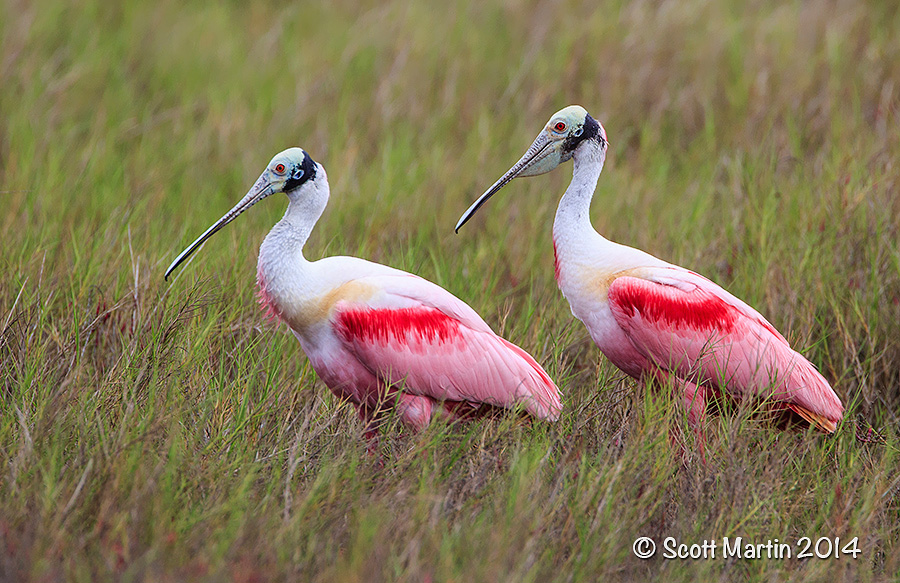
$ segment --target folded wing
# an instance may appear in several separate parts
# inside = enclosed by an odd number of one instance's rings
[[[338,338],[360,362],[386,383],[404,386],[408,392],[441,400],[464,401],[507,407],[520,405],[539,418],[556,420],[562,407],[558,389],[540,365],[524,350],[500,337],[466,304],[439,286],[411,274],[362,277],[361,282],[376,287],[380,291],[364,302],[338,302],[331,317],[331,323]]]
[[[768,395],[786,404],[808,420],[831,432],[844,413],[842,404],[828,383],[804,357],[792,349],[784,337],[756,311],[715,284],[692,272],[675,268],[659,268],[646,277],[618,277],[609,287],[608,295],[610,308],[616,321],[637,349],[657,365],[697,384],[711,384],[739,394]]]

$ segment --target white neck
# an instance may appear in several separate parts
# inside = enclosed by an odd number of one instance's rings
[[[292,265],[295,270],[297,262],[306,263],[303,253],[303,248],[317,222],[326,208],[330,191],[324,169],[318,164],[315,179],[308,182],[296,190],[287,193],[289,204],[283,217],[271,230],[261,245],[258,266],[260,273],[265,273],[267,280],[277,276],[283,270],[285,265]]]
[[[301,250],[307,241],[315,225],[325,210],[329,197],[329,188],[327,182],[316,182],[305,188],[298,189],[287,194],[289,201],[285,214],[273,229],[272,234],[276,233],[276,228],[280,236],[295,243]]]
[[[607,243],[593,228],[590,221],[590,205],[605,159],[605,153],[598,143],[587,139],[575,152],[573,157],[574,165],[572,181],[560,201],[555,218],[553,230],[554,241],[559,250],[575,250],[582,247],[586,244],[591,246],[596,245],[597,238]]]
[[[558,260],[564,264],[577,265],[613,272],[634,267],[668,264],[642,251],[607,240],[594,229],[590,221],[590,206],[605,159],[606,150],[593,140],[586,140],[575,151],[573,157],[574,164],[572,181],[560,201],[554,222],[553,237]]]

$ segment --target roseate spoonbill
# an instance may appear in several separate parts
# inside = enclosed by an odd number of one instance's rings
[[[284,217],[271,230],[260,247],[257,276],[260,301],[273,314],[290,327],[320,378],[337,396],[353,402],[366,425],[366,436],[375,438],[379,413],[394,406],[404,424],[418,431],[429,423],[433,413],[444,412],[451,418],[476,412],[481,404],[509,408],[519,405],[532,415],[555,422],[561,410],[560,392],[545,371],[526,351],[495,334],[472,308],[439,286],[414,275],[355,257],[331,257],[309,262],[303,255],[304,245],[327,204],[330,192],[325,169],[300,148],[290,148],[276,155],[247,194],[173,261],[166,271],[166,278],[201,244],[251,206],[274,193],[284,192],[290,200]]]
[[[785,338],[755,310],[703,276],[635,249],[606,240],[591,226],[589,208],[605,159],[608,146],[605,129],[583,108],[574,104],[554,114],[522,158],[465,211],[456,226],[456,231],[492,196],[515,177],[544,174],[573,158],[573,179],[559,203],[553,229],[556,280],[575,317],[585,324],[593,340],[614,365],[634,378],[650,377],[681,387],[690,425],[699,427],[710,390],[723,390],[734,397],[769,396],[826,432],[834,432],[844,407],[830,385],[805,358],[793,350]]]

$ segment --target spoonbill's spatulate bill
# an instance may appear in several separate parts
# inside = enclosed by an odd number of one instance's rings
[[[540,419],[557,420],[561,407],[559,391],[547,374],[527,352],[498,336],[468,305],[434,283],[402,271],[353,257],[331,257],[310,262],[303,256],[303,247],[328,202],[329,190],[325,169],[300,148],[291,148],[276,155],[245,197],[176,258],[166,271],[166,279],[199,245],[255,203],[275,193],[284,192],[290,200],[285,215],[268,234],[260,248],[257,278],[262,303],[292,329],[317,374],[336,395],[354,402],[370,433],[380,412],[395,406],[404,424],[418,430],[428,424],[434,412],[445,411],[451,416],[469,413],[482,404],[509,408],[519,406]]]
[[[843,415],[843,405],[827,381],[803,356],[791,349],[785,338],[758,312],[703,276],[658,259],[645,252],[609,241],[593,230],[588,211],[604,163],[608,145],[604,128],[580,106],[570,106],[554,114],[522,158],[461,216],[456,231],[493,195],[515,177],[545,174],[571,158],[574,162],[573,178],[558,206],[553,231],[557,283],[576,317],[583,322],[600,350],[619,368],[636,379],[648,376],[680,386],[690,422],[696,426],[704,413],[708,390],[719,389],[735,397],[770,396],[827,432],[833,432]]]

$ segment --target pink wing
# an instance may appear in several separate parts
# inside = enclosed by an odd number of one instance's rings
[[[608,293],[610,307],[616,321],[639,351],[659,366],[675,372],[679,377],[701,383],[709,383],[743,394],[759,394],[771,391],[774,398],[784,402],[803,416],[831,431],[842,416],[843,406],[829,384],[803,356],[791,349],[785,338],[756,311],[712,282],[694,273],[670,268],[659,268],[649,278],[621,277],[614,280]]]
[[[382,290],[364,303],[338,302],[331,319],[336,335],[364,366],[389,384],[403,384],[410,393],[441,400],[464,401],[510,407],[521,404],[531,413],[541,418],[556,420],[561,410],[559,391],[547,374],[527,352],[493,333],[488,325],[467,305],[442,288],[416,276],[405,274],[366,277],[359,280]]]

